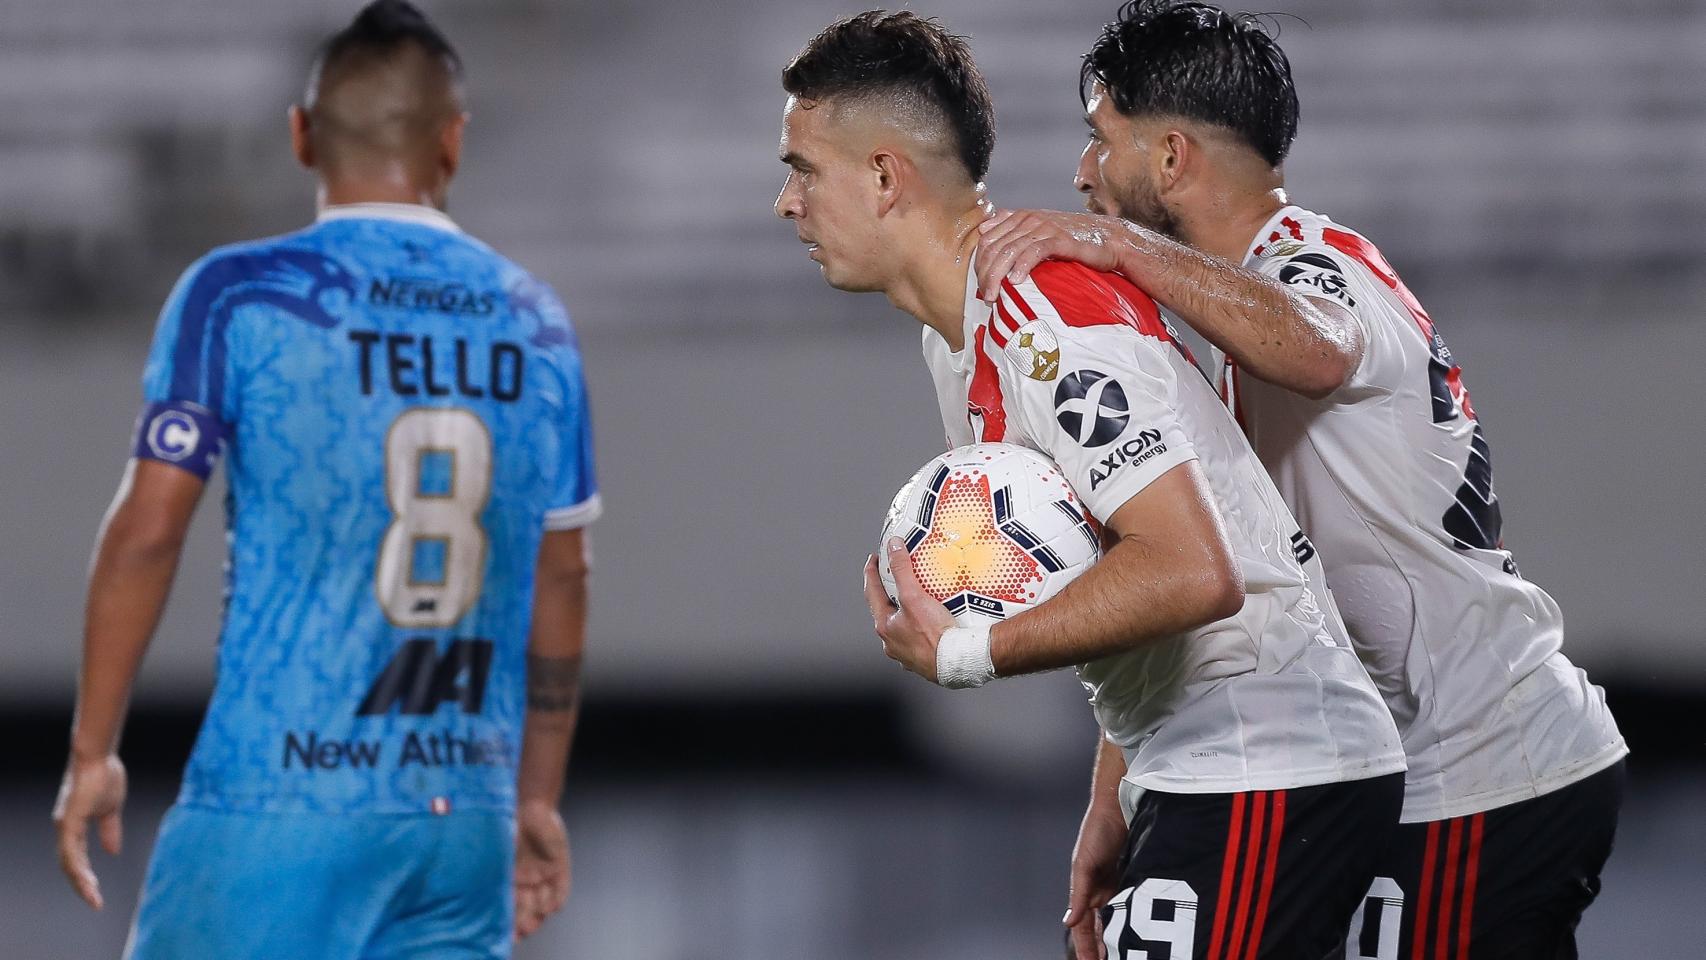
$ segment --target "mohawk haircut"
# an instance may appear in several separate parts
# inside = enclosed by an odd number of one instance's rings
[[[935,19],[922,18],[912,13],[871,10],[835,22],[813,38],[782,72],[783,86],[787,93],[807,101],[842,97],[881,100],[916,109],[951,136],[954,153],[975,182],[986,176],[995,140],[994,110],[987,86],[974,61],[965,38],[952,34]]]
[[[359,11],[349,24],[326,40],[319,51],[311,71],[306,100],[311,104],[316,98],[322,81],[328,76],[347,69],[390,58],[406,48],[412,47],[441,63],[452,85],[460,85],[463,69],[462,60],[447,38],[418,7],[406,0],[374,0]]]
[[[1283,163],[1297,132],[1299,105],[1288,59],[1255,14],[1233,14],[1199,0],[1133,0],[1121,7],[1115,21],[1106,25],[1082,63],[1079,95],[1087,104],[1091,85],[1100,81],[1118,112],[1126,116],[1174,116],[1214,124],[1234,133],[1275,168]]]

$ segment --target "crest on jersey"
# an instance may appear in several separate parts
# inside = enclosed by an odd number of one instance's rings
[[[1059,373],[1060,359],[1060,345],[1053,332],[1041,321],[1032,321],[1019,328],[1009,339],[1004,349],[1009,359],[1030,379],[1046,382],[1055,380]]]
[[[1285,257],[1298,253],[1304,249],[1304,242],[1290,239],[1281,239],[1268,245],[1265,251],[1258,252],[1274,257]]]

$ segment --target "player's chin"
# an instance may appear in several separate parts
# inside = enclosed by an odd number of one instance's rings
[[[823,260],[820,264],[820,272],[827,284],[838,291],[860,293],[877,291],[881,289],[880,285],[873,282],[868,278],[860,276],[844,269],[838,269],[836,264]]]

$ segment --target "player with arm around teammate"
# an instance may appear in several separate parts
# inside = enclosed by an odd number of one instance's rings
[[[1615,831],[1627,749],[1600,691],[1561,653],[1562,615],[1550,595],[1521,577],[1504,540],[1487,439],[1455,360],[1427,311],[1368,239],[1288,200],[1281,165],[1297,130],[1297,101],[1285,55],[1256,22],[1201,3],[1152,2],[1127,5],[1086,57],[1082,83],[1090,136],[1075,178],[1092,214],[1005,212],[986,222],[979,250],[980,291],[987,300],[1053,256],[1120,273],[1149,291],[1222,352],[1221,389],[1288,504],[1320,552],[1350,635],[1398,721],[1409,760],[1402,822],[1348,946],[1353,958],[1573,957],[1575,924],[1596,894]]]
[[[923,324],[924,349],[951,444],[1001,441],[1032,446],[1054,459],[1115,541],[1100,561],[1048,602],[991,630],[963,629],[918,584],[902,547],[888,544],[901,606],[891,606],[869,562],[865,588],[886,652],[908,669],[947,687],[976,686],[998,677],[1077,666],[1103,731],[1095,765],[1092,831],[1121,861],[1091,879],[1098,891],[1076,890],[1069,922],[1080,957],[1154,949],[1172,957],[1321,957],[1339,941],[1372,873],[1374,852],[1396,820],[1403,763],[1394,726],[1319,584],[1320,567],[1234,423],[1143,292],[1121,278],[1062,263],[1041,269],[990,304],[977,300],[972,255],[987,208],[981,182],[995,138],[988,93],[963,41],[913,14],[871,12],[830,25],[788,67],[781,158],[790,170],[776,204],[834,288],[880,292]]]
[[[76,891],[99,910],[103,899],[88,856],[86,832],[93,821],[107,850],[117,853],[126,780],[117,750],[129,690],[168,593],[188,525],[218,457],[227,463],[229,568],[216,686],[180,791],[155,845],[127,953],[130,957],[499,957],[562,905],[570,884],[567,836],[557,808],[576,714],[587,564],[581,529],[599,513],[579,352],[565,312],[547,287],[463,231],[443,211],[464,127],[460,62],[444,37],[409,3],[378,0],[325,45],[291,124],[295,154],[319,179],[317,223],[293,234],[215,250],[186,271],[164,308],[147,365],[133,456],[100,533],[88,591],[84,652],[70,758],[55,812],[61,862]]]

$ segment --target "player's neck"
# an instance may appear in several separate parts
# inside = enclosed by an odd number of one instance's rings
[[[1237,264],[1241,263],[1256,235],[1275,213],[1291,202],[1282,186],[1264,186],[1230,191],[1214,204],[1216,209],[1207,215],[1182,221],[1180,227],[1183,241],[1201,251]]]
[[[316,198],[317,208],[360,203],[393,203],[422,205],[441,210],[445,207],[443,190],[424,187],[407,177],[383,178],[324,178],[319,181]]]
[[[956,353],[963,348],[967,276],[979,236],[977,228],[993,211],[993,206],[980,193],[977,203],[959,213],[943,217],[937,228],[929,232],[905,257],[905,266],[898,282],[885,291],[892,304],[938,332]]]

